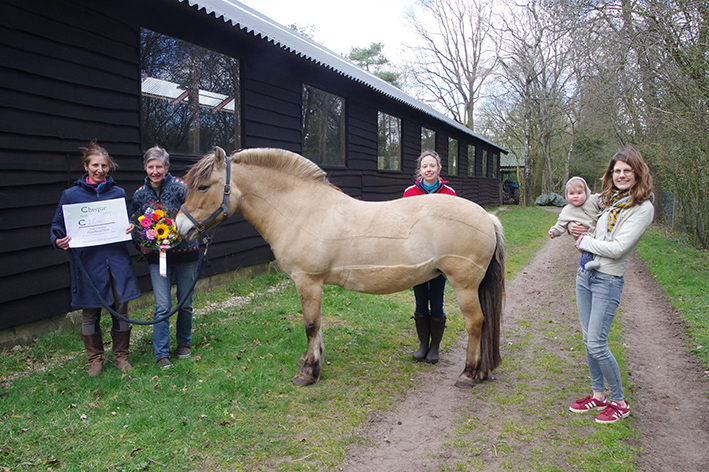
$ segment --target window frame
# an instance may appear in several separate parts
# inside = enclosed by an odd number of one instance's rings
[[[403,170],[403,146],[402,119],[396,116],[378,110],[377,115],[377,134],[378,138],[377,147],[377,169],[385,171],[400,172]],[[387,162],[396,164],[395,168],[385,165]],[[395,139],[391,138],[395,134],[397,135]]]
[[[320,166],[346,167],[347,127],[346,118],[346,109],[347,105],[346,98],[306,83],[302,83],[301,102],[301,137],[302,155]],[[314,124],[324,131],[317,134],[318,140],[309,140],[310,127]],[[322,99],[325,103],[321,108],[311,111],[310,106],[314,104],[319,105],[313,98]],[[334,134],[327,132],[333,124],[338,125]],[[330,105],[335,102],[339,102],[339,110],[334,110]],[[337,116],[337,120],[331,120],[333,111]],[[337,157],[336,162],[333,158],[328,159],[328,154]],[[310,122],[311,116],[315,121]],[[325,139],[323,148],[323,135]],[[316,144],[310,147],[310,143]],[[323,120],[323,123],[316,120]],[[313,150],[318,151],[313,154]]]
[[[437,137],[437,132],[427,127],[421,126],[420,141],[421,148],[421,152],[428,151],[436,151]],[[426,146],[425,143],[429,141],[433,141],[433,146]],[[426,136],[428,130],[428,136]]]
[[[460,155],[459,150],[459,141],[452,137],[448,137],[448,176],[459,176],[459,160]]]
[[[468,144],[467,147],[467,177],[475,177],[476,175],[475,169],[476,149],[476,145],[472,144]],[[471,152],[472,149],[472,154]]]
[[[242,65],[239,59],[195,44],[190,42],[141,27],[139,51],[141,67],[140,120],[141,144],[143,150],[158,144],[174,155],[201,156],[218,145],[230,153],[242,147],[243,127],[241,79]],[[218,71],[204,74],[204,70]],[[190,69],[183,64],[195,67]],[[152,50],[145,45],[153,46]]]

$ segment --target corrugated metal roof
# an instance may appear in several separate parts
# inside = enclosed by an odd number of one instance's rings
[[[500,167],[518,167],[516,166],[525,167],[525,160],[523,156],[519,156],[511,154],[502,155],[500,159]]]
[[[359,67],[336,53],[284,26],[245,5],[233,0],[177,0],[195,6],[209,14],[213,14],[224,21],[255,35],[260,36],[277,46],[298,56],[332,70],[348,78],[371,88],[382,94],[420,111],[448,124],[476,138],[499,148],[500,147],[486,139],[474,133],[466,127],[426,104],[408,95],[396,87]]]

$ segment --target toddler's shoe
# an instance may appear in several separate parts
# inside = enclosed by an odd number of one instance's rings
[[[600,262],[593,260],[592,260],[585,263],[584,268],[586,271],[596,270],[601,267],[600,266]]]

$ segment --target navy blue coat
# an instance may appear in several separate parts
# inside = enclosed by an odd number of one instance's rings
[[[121,303],[141,297],[141,293],[125,242],[89,247],[70,249],[78,257],[104,300],[110,304],[114,303],[111,285],[111,277],[115,282],[116,292]],[[86,176],[75,182],[75,186],[64,191],[62,195],[51,226],[50,239],[53,246],[58,249],[55,240],[66,235],[62,205],[125,198],[125,192],[110,176],[106,177],[106,182],[98,191],[86,182]],[[77,308],[99,308],[103,305],[87,281],[85,276],[75,264],[71,264],[72,280],[72,298],[71,305]]]

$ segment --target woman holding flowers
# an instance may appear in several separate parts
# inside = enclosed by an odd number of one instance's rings
[[[174,277],[178,302],[186,296],[185,304],[178,310],[176,324],[177,357],[182,359],[191,357],[190,346],[193,316],[192,295],[189,291],[193,283],[198,257],[198,242],[179,241],[173,220],[186,198],[186,188],[184,182],[169,173],[169,155],[162,147],[154,146],[144,153],[143,162],[146,173],[145,184],[134,193],[131,206],[132,221],[136,224],[134,239],[141,251],[147,256],[155,301],[155,310],[154,317],[159,318],[172,310],[171,291],[172,278]],[[170,319],[153,325],[153,342],[155,359],[159,367],[168,369],[171,365],[169,346],[169,327]]]
[[[111,304],[114,311],[122,315],[127,315],[128,301],[138,298],[141,294],[125,242],[116,243],[72,249],[87,272],[80,272],[78,267],[72,267],[72,306],[82,309],[82,336],[90,363],[88,374],[93,377],[102,373],[104,358],[104,348],[100,323],[101,309],[105,301]],[[63,205],[125,198],[125,191],[107,174],[118,167],[105,149],[92,142],[88,148],[83,148],[83,164],[87,174],[75,182],[74,186],[63,192],[51,226],[50,241],[57,248],[67,251],[70,247],[70,237],[66,236],[66,230],[64,220]],[[115,366],[123,372],[129,372],[132,368],[128,360],[130,337],[130,324],[112,315],[112,335]],[[126,233],[133,231],[133,224],[127,228]],[[96,295],[91,284],[98,290],[100,297]]]

